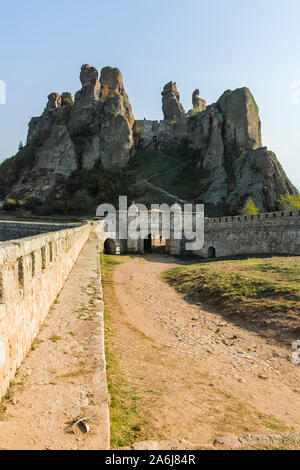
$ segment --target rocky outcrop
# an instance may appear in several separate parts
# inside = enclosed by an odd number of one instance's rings
[[[180,96],[176,84],[171,81],[164,86],[162,93],[162,106],[164,118],[166,120],[175,120],[183,118],[185,116],[185,112],[183,107],[180,102]]]
[[[185,155],[190,155],[194,150],[193,161],[189,162],[187,156],[186,165],[194,165],[194,170],[197,174],[197,185],[193,189],[193,199],[207,204],[216,205],[220,204],[228,207],[230,211],[235,212],[243,205],[247,198],[251,197],[261,211],[276,210],[277,202],[281,194],[296,194],[297,190],[290,182],[285,174],[274,153],[262,146],[261,127],[258,107],[249,89],[243,88],[233,91],[227,90],[214,105],[207,106],[205,101],[200,98],[198,88],[192,95],[193,108],[185,117],[181,111],[176,85],[171,82],[165,86],[163,94],[163,104],[164,116],[169,118],[162,121],[136,121],[134,127],[136,145],[143,149],[155,148],[167,152],[171,150],[173,158],[180,147],[180,155],[185,144]],[[171,117],[176,116],[176,112],[178,118],[171,121]]]
[[[178,165],[178,174],[171,172],[178,180],[185,174],[192,178],[190,199],[212,205],[222,205],[232,212],[236,212],[250,196],[261,211],[277,210],[277,201],[281,194],[297,194],[296,190],[285,174],[274,153],[262,145],[261,126],[257,104],[248,88],[241,88],[234,91],[227,90],[216,103],[207,106],[198,89],[193,92],[192,99],[193,109],[186,114],[182,105],[176,83],[170,82],[165,85],[162,94],[162,104],[164,119],[160,121],[134,120],[130,103],[124,87],[122,74],[118,68],[105,67],[101,70],[100,79],[97,68],[84,64],[80,73],[81,88],[75,95],[75,100],[68,91],[61,94],[54,92],[49,95],[47,104],[41,116],[32,118],[29,124],[27,143],[16,156],[0,166],[0,197],[22,199],[35,198],[43,202],[50,196],[60,199],[64,196],[68,180],[74,171],[80,172],[93,169],[98,172],[115,167],[126,167],[137,148],[146,151],[154,149],[169,154]]]
[[[99,81],[97,68],[85,64],[81,67],[80,78],[82,87],[75,95],[75,101],[70,93],[51,93],[48,97],[48,101],[45,109],[41,116],[32,118],[29,124],[27,144],[22,151],[26,156],[26,163],[19,165],[17,171],[14,170],[15,162],[20,160],[19,155],[13,158],[11,165],[5,165],[13,168],[10,172],[10,189],[8,195],[3,188],[2,196],[21,199],[34,198],[44,202],[50,194],[57,198],[62,197],[67,180],[76,169],[91,169],[97,163],[106,168],[111,168],[115,166],[124,167],[129,161],[132,155],[133,143],[133,135],[132,130],[134,119],[129,100],[124,88],[121,72],[117,68],[107,67],[102,69]]]
[[[296,194],[297,191],[287,178],[274,153],[268,151],[266,147],[262,147],[261,126],[258,107],[249,89],[243,88],[234,91],[226,91],[220,98],[217,103],[207,107],[206,111],[196,115],[189,120],[189,143],[199,154],[198,170],[199,174],[199,199],[205,203],[214,204],[223,203],[232,208],[238,208],[250,196],[261,211],[275,210],[276,203],[281,194]]]
[[[124,88],[122,75],[118,68],[106,67],[101,70],[100,83],[101,81],[101,97],[96,111],[95,122],[96,127],[100,129],[101,153],[101,160],[104,167],[109,168],[116,166],[124,167],[129,161],[132,155],[133,139],[133,134],[132,130],[134,119],[130,103]]]
[[[194,112],[201,112],[205,110],[206,108],[206,101],[200,98],[200,93],[199,89],[197,89],[193,92],[192,96],[192,100],[193,108]]]

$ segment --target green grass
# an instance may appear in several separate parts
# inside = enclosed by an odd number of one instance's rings
[[[299,329],[300,299],[300,257],[277,257],[260,259],[254,258],[243,260],[226,260],[211,262],[202,262],[186,267],[175,268],[163,274],[163,277],[181,293],[186,297],[193,300],[208,301],[218,305],[232,314],[240,314],[261,313],[261,317],[268,320],[280,317],[283,321],[293,319],[295,323],[294,327]]]
[[[130,161],[128,169],[136,179],[142,179],[149,178],[157,174],[165,173],[179,166],[182,163],[178,159],[171,157],[160,151],[154,150],[145,151],[143,150],[137,150],[134,158]]]

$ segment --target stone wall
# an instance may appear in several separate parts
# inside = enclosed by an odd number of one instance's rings
[[[36,235],[60,230],[72,227],[74,224],[43,223],[35,222],[29,222],[7,221],[0,221],[0,242],[4,241],[11,240],[28,237]]]
[[[209,257],[209,249],[214,248],[216,257],[250,254],[279,254],[300,255],[300,210],[292,211],[274,212],[263,214],[217,218],[213,219],[205,219],[205,224],[204,247],[197,254],[204,257]]]
[[[0,397],[4,394],[17,369],[28,352],[35,337],[50,308],[60,291],[80,252],[88,239],[92,227],[92,223],[86,223],[80,226],[18,240],[5,242],[0,244]]]

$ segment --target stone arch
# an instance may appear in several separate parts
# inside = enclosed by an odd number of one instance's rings
[[[147,238],[145,239],[144,240],[144,252],[151,252],[152,250],[152,234],[150,234],[152,233],[148,234]]]
[[[104,243],[104,252],[105,254],[109,254],[113,255],[116,254],[116,245],[115,241],[111,238],[107,238]]]
[[[211,246],[208,249],[208,258],[216,258],[216,251],[215,247]]]

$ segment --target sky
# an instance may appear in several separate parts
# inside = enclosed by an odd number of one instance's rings
[[[79,73],[82,64],[94,65],[99,70],[108,65],[120,68],[135,118],[162,119],[161,91],[165,83],[175,80],[186,112],[192,107],[191,100],[192,92],[199,87],[201,96],[209,104],[215,102],[225,90],[247,86],[252,92],[260,110],[263,144],[275,152],[286,173],[295,185],[300,189],[300,4],[299,0],[116,0],[56,1],[14,0],[0,3],[0,103],[4,81],[6,89],[6,104],[0,104],[0,161],[15,154],[20,141],[26,142],[28,123],[32,116],[39,116],[45,107],[48,93],[68,91],[74,93],[80,88]]]

